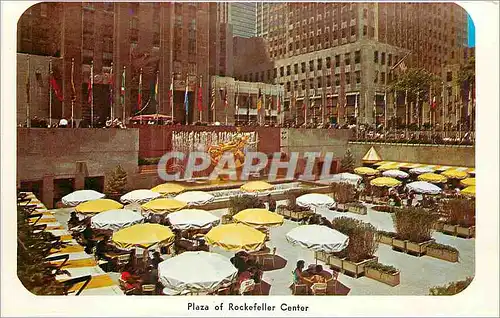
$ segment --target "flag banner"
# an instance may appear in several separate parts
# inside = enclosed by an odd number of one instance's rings
[[[93,86],[93,61],[90,68],[90,75],[88,85],[88,103],[91,104],[92,104],[93,100],[93,90],[92,92]]]
[[[71,73],[71,99],[73,102],[76,101],[76,92],[74,80],[74,58],[72,58]]]
[[[431,109],[434,110],[435,110],[437,106],[436,97],[437,96],[433,96],[431,104]]]
[[[154,88],[154,93],[155,101],[158,102],[159,83],[159,71],[157,69],[156,73],[156,76]]]
[[[238,114],[239,106],[239,85],[237,85],[237,91],[235,101],[235,105],[236,111]]]
[[[111,107],[112,110],[113,102],[113,98],[114,80],[113,67],[113,63],[111,63],[110,77],[109,82],[109,104]]]
[[[173,108],[174,94],[174,88],[173,83],[174,81],[173,76],[170,84],[170,87],[168,93],[169,102],[170,102],[172,108]]]
[[[140,69],[139,80],[138,92],[137,103],[137,109],[140,110],[141,110],[142,106],[142,68]]]
[[[252,99],[250,93],[248,95],[246,108],[247,116],[247,120],[250,121],[250,108],[252,104]]]
[[[375,118],[377,117],[377,108],[376,99],[376,95],[374,95],[373,109],[373,113]]]
[[[258,93],[257,108],[257,110],[259,113],[262,106],[262,93],[260,87]]]
[[[63,100],[63,95],[61,90],[54,77],[51,74],[50,79],[50,81],[49,81],[51,88],[54,92],[57,99],[62,102]]]
[[[224,103],[224,107],[228,107],[228,94],[227,87],[225,87],[224,92],[224,97],[223,99]]]
[[[280,114],[281,112],[281,95],[278,91],[277,102],[277,113]]]
[[[122,74],[122,78],[120,91],[121,103],[123,106],[125,103],[126,85],[126,70],[125,66],[124,66]]]
[[[216,98],[216,92],[215,77],[212,84],[211,99],[211,110],[215,110]]]
[[[311,99],[312,100],[310,104],[310,108],[314,108],[315,106],[315,90]]]
[[[355,118],[358,118],[358,95],[355,95]]]
[[[187,114],[189,110],[189,106],[188,89],[188,78],[186,78],[185,96],[184,99],[184,106],[186,114]],[[187,122],[187,117],[186,120]]]
[[[202,82],[200,78],[200,80],[198,90],[198,96],[197,107],[199,112],[202,112],[203,108],[202,103],[203,98],[202,95]]]

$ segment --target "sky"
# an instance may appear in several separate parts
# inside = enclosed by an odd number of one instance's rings
[[[471,47],[475,47],[475,26],[469,14],[468,16],[468,46]]]

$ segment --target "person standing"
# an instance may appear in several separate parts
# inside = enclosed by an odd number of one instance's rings
[[[276,200],[273,199],[271,195],[272,194],[268,194],[268,210],[272,212],[275,212],[276,208]]]

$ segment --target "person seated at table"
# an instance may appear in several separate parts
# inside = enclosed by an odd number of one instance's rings
[[[299,260],[296,265],[296,267],[294,271],[293,272],[293,283],[296,284],[312,284],[312,281],[305,277],[304,278],[303,272],[304,266],[305,268],[305,264],[304,260]]]
[[[156,285],[156,284],[158,281],[158,274],[157,270],[152,266],[154,265],[149,265],[145,271],[141,276],[142,285],[143,284],[152,284]]]
[[[157,251],[155,251],[151,260],[151,264],[155,270],[156,269],[157,269],[160,262],[164,261],[163,260],[161,257],[160,253]]]
[[[107,260],[109,259],[106,255],[106,251],[107,253],[110,249],[109,242],[110,237],[108,236],[106,236],[96,244],[95,256],[99,259],[103,259]]]
[[[253,260],[248,260],[247,265],[248,265],[248,269],[247,270],[250,274],[251,275],[251,279],[253,279],[255,283],[259,283],[262,272],[261,268],[259,264]]]
[[[126,268],[128,268],[132,270],[133,272],[137,272],[138,268],[138,260],[137,258],[135,249],[132,249],[130,252],[130,257],[128,263],[126,264]]]
[[[90,222],[86,224],[86,226],[85,230],[81,233],[82,235],[83,240],[82,242],[84,246],[85,244],[85,252],[89,254],[91,254],[93,248],[95,243],[93,240],[93,232],[90,225]]]
[[[134,270],[131,266],[127,265],[124,270],[121,274],[120,279],[124,282],[124,286],[127,290],[136,288],[134,289],[140,290],[142,282],[139,276],[133,274]]]
[[[245,252],[239,252],[235,254],[235,256],[230,259],[231,263],[238,269],[238,273],[242,273],[246,271],[248,268],[247,262],[248,258],[248,254]]]

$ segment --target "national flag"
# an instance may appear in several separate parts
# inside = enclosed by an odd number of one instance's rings
[[[125,104],[126,86],[126,67],[124,66],[122,74],[121,89],[120,87],[121,104],[123,105]]]
[[[188,91],[188,78],[186,78],[186,85],[185,90],[184,105],[185,111],[187,114],[189,110],[189,106]]]
[[[257,108],[257,112],[260,112],[260,110],[262,106],[262,93],[260,87],[258,93]]]
[[[376,99],[376,95],[374,96],[373,109],[374,116],[376,119],[377,115],[377,106]]]
[[[170,87],[168,93],[169,103],[170,101],[171,107],[173,107],[174,95],[174,83],[173,83],[174,81],[173,76],[170,84]]]
[[[142,68],[140,69],[139,80],[138,94],[137,101],[137,109],[140,110],[141,110],[142,106]]]
[[[431,109],[434,110],[435,110],[437,106],[436,97],[437,96],[433,96],[431,104]]]
[[[277,101],[277,113],[280,114],[281,112],[281,96],[280,92],[278,92]]]
[[[472,112],[473,103],[472,102],[472,90],[470,86],[468,92],[467,109],[467,116],[471,116]]]
[[[92,92],[93,86],[93,61],[90,67],[90,75],[88,83],[88,103],[91,104],[92,104],[93,100],[93,90]]]
[[[227,87],[225,87],[224,92],[224,97],[223,99],[225,108],[226,107],[228,107],[228,96]]]
[[[211,99],[211,110],[215,110],[216,98],[216,92],[215,77],[212,84]]]
[[[73,102],[76,101],[76,92],[74,80],[74,58],[72,58],[71,71],[71,99]]]
[[[197,107],[199,112],[202,112],[203,108],[202,103],[203,99],[202,94],[202,82],[200,78],[200,80],[198,90],[198,96]]]
[[[112,110],[113,108],[112,109],[113,104],[113,98],[114,80],[113,67],[113,63],[111,63],[110,77],[109,82],[109,103]]]
[[[236,95],[235,102],[236,113],[238,114],[239,110],[239,85],[237,85],[237,91]]]
[[[357,118],[358,118],[358,95],[355,95],[355,112],[354,117]]]
[[[312,101],[310,105],[310,108],[314,108],[315,106],[315,90],[311,99]]]
[[[50,75],[50,79],[49,81],[51,88],[54,92],[57,99],[62,102],[63,100],[63,96],[62,92],[55,79],[53,75]]]
[[[154,88],[154,93],[155,101],[158,102],[159,83],[159,71],[157,71],[156,74],[156,76]]]

